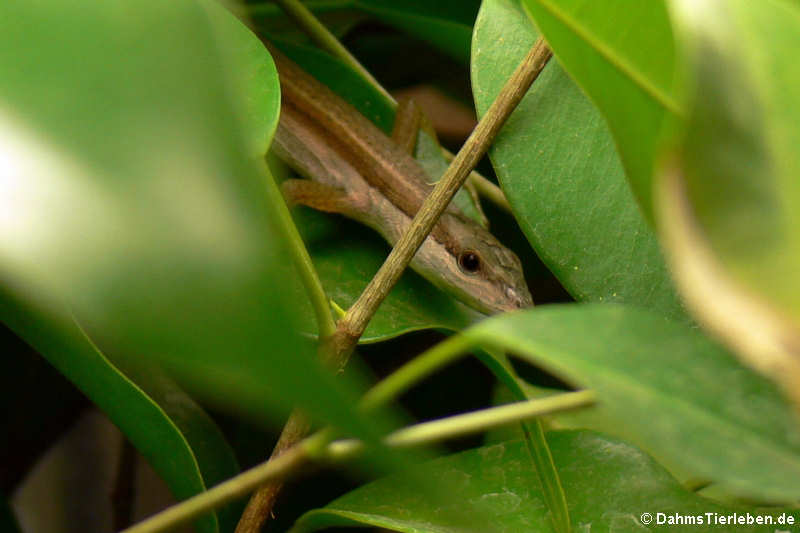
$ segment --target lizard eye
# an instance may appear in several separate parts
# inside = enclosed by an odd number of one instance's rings
[[[461,253],[458,258],[458,262],[459,266],[464,273],[471,274],[478,272],[481,267],[481,260],[479,255],[475,252],[471,250],[468,250]]]

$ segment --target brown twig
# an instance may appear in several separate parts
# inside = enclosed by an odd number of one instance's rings
[[[336,331],[330,338],[323,339],[321,350],[328,362],[337,369],[343,369],[369,321],[394,285],[449,203],[493,141],[500,129],[553,54],[544,40],[539,39],[511,76],[490,108],[462,147],[445,173],[424,203],[407,230],[394,247],[384,263],[355,303],[338,323]],[[281,486],[273,483],[260,488],[251,499],[244,514],[237,527],[236,533],[257,533],[270,514]],[[297,421],[294,415],[287,424],[271,457],[276,457],[301,439],[307,426],[307,420]]]
[[[500,129],[546,64],[552,54],[545,41],[540,38],[534,45],[506,83],[500,93],[427,198],[407,230],[397,242],[384,263],[355,303],[337,324],[336,339],[333,348],[339,352],[351,350],[366,328],[369,321],[390,290],[397,281],[455,194],[493,141]]]
[[[283,485],[282,480],[260,487],[251,497],[237,525],[235,533],[241,533],[258,532],[271,513],[279,493]],[[271,461],[302,440],[310,428],[310,423],[307,417],[296,408],[289,418],[272,452],[269,460]]]

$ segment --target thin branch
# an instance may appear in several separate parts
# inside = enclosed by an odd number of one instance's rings
[[[332,337],[336,328],[329,301],[309,255],[276,182],[270,172],[267,172],[267,197],[274,209],[275,217],[289,244],[290,253],[315,313],[320,339]],[[280,482],[263,485],[251,497],[236,527],[236,533],[246,533],[257,532],[270,513],[282,486]],[[290,416],[268,461],[273,461],[290,448],[302,440],[309,430],[310,424],[306,417],[296,409]],[[319,346],[322,347],[326,344],[321,340]]]
[[[362,398],[359,406],[365,411],[370,411],[382,406],[395,399],[411,387],[444,366],[454,361],[463,355],[475,345],[473,338],[463,334],[447,338],[413,359],[371,388]]]
[[[122,533],[153,533],[162,532],[186,523],[224,504],[241,497],[254,490],[258,486],[270,481],[282,479],[291,472],[295,471],[307,462],[309,454],[305,446],[301,445],[294,446],[278,457],[257,466],[238,475],[231,479],[165,510],[123,531]]]
[[[596,394],[590,389],[512,403],[414,425],[395,431],[386,437],[385,442],[388,446],[399,448],[430,444],[453,438],[457,438],[541,416],[589,406],[596,401]],[[353,454],[355,449],[360,449],[363,445],[359,440],[348,440],[332,442],[326,449],[326,455],[332,459],[347,458]]]
[[[327,296],[308,252],[277,184],[269,169],[265,165],[266,173],[266,194],[279,229],[288,243],[292,261],[300,276],[301,281],[312,305],[317,323],[320,338],[330,337],[335,332],[335,323]]]
[[[335,347],[339,353],[350,351],[364,331],[369,321],[390,290],[399,279],[404,270],[474,166],[484,154],[504,123],[548,61],[552,54],[545,41],[540,37],[506,83],[498,96],[458,153],[444,175],[427,198],[407,230],[395,245],[383,265],[356,302],[337,326],[336,338],[339,345]]]
[[[507,83],[423,205],[406,232],[396,244],[386,261],[356,302],[341,319],[332,335],[323,335],[320,323],[320,351],[328,363],[338,370],[342,370],[369,321],[396,282],[451,200],[493,140],[500,128],[544,67],[552,54],[545,42],[540,38]],[[276,0],[307,34],[322,47],[349,64],[392,102],[395,101],[323,25],[298,0]],[[235,533],[256,533],[270,514],[281,486],[263,486],[251,499]],[[287,422],[278,444],[286,449],[303,436],[289,427],[301,427],[306,421],[294,420],[294,416]],[[325,309],[330,317],[330,310],[326,302]],[[312,267],[306,270],[317,276]],[[320,300],[316,296],[311,301]]]
[[[393,98],[370,73],[339,41],[315,16],[309,9],[298,0],[274,0],[295,23],[315,44],[335,57],[340,59],[353,69],[390,101],[396,103]]]
[[[313,460],[345,460],[358,455],[364,448],[363,443],[356,440],[329,442],[332,432],[323,430],[287,450],[282,454],[208,490],[171,507],[120,533],[161,533],[186,523],[245,494],[257,486],[266,482],[281,480]],[[385,438],[386,444],[393,447],[408,447],[432,443],[521,421],[533,417],[588,406],[595,401],[594,392],[586,390],[509,404],[410,426],[394,432]]]
[[[495,184],[477,172],[473,171],[469,177],[470,181],[480,195],[492,202],[494,205],[508,213],[512,213],[511,207],[503,191]]]
[[[235,533],[259,532],[261,527],[274,506],[283,485],[282,481],[278,480],[259,487],[250,498],[246,507],[237,524]],[[279,439],[270,456],[268,463],[276,459],[302,440],[310,429],[310,420],[300,411],[295,408],[281,432]]]

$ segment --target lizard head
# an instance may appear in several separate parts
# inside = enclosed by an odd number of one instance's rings
[[[446,212],[443,216],[450,218],[447,225],[452,230],[448,232],[447,253],[437,253],[437,260],[429,260],[428,264],[435,264],[434,272],[421,272],[427,278],[475,309],[488,314],[514,310],[533,306],[533,301],[525,281],[520,260],[513,252],[504,246],[491,234],[473,222],[464,220],[459,216]],[[419,253],[425,254],[425,245]]]

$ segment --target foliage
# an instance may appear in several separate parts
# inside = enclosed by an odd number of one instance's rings
[[[800,67],[792,52],[800,47],[800,6],[792,0],[607,0],[484,0],[480,3],[365,0],[307,1],[309,9],[380,71],[389,68],[400,80],[419,75],[415,57],[394,61],[410,50],[426,49],[437,68],[469,74],[477,113],[484,116],[518,62],[540,36],[555,54],[488,151],[493,171],[510,205],[510,213],[489,211],[493,231],[521,255],[534,296],[560,302],[488,318],[406,271],[361,336],[356,367],[336,376],[318,358],[327,307],[346,309],[355,302],[389,250],[375,233],[339,217],[298,208],[289,216],[276,182],[290,173],[269,151],[280,115],[280,84],[266,39],[388,132],[397,105],[346,63],[317,49],[272,2],[225,6],[211,0],[68,2],[0,2],[0,318],[110,418],[181,500],[203,493],[253,462],[228,426],[276,430],[295,406],[331,435],[360,439],[370,451],[367,461],[351,465],[365,483],[320,507],[293,494],[294,532],[337,526],[374,526],[396,531],[657,530],[641,513],[783,516],[800,496],[800,219]],[[556,413],[489,436],[490,443],[453,453],[437,446],[411,457],[377,441],[413,416],[419,403],[489,408],[472,386],[431,377],[436,393],[427,397],[422,379],[469,352],[475,354],[497,386],[519,402],[580,387],[593,390],[598,404],[573,414]],[[241,508],[208,506],[194,524],[199,532],[233,531]],[[448,165],[429,133],[421,133],[416,156],[435,179]],[[311,452],[319,462],[344,457],[347,444],[318,440]],[[371,380],[406,361],[411,362],[357,402]],[[454,201],[478,220],[482,215],[464,189]],[[428,426],[436,440],[446,433],[444,420]],[[19,393],[10,379],[4,400],[10,406]],[[775,531],[774,526],[750,525],[736,531]],[[423,417],[450,415],[427,404]],[[15,522],[3,501],[3,521]],[[379,416],[366,412],[389,403]]]

